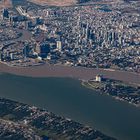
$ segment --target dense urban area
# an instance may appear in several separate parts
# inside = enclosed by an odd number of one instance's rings
[[[61,140],[112,140],[116,140],[113,138],[109,137],[94,129],[88,126],[85,126],[74,121],[68,118],[61,117],[52,113],[53,112],[49,112],[46,110],[40,109],[34,106],[31,106],[24,104],[16,102],[2,98],[0,98],[0,139],[5,140],[3,139],[10,140],[14,140],[18,139],[27,140]]]
[[[113,1],[109,2],[105,0],[103,1],[90,3],[79,5],[63,7],[37,6],[39,5],[31,4],[28,1],[25,6],[24,2],[14,4],[14,8],[4,9],[1,10],[0,28],[0,41],[1,39],[0,48],[0,56],[1,62],[5,63],[11,66],[28,66],[39,65],[47,63],[52,64],[60,64],[72,66],[80,66],[94,68],[107,68],[123,70],[135,72],[140,72],[140,14],[139,1],[130,1],[130,2],[121,0]]]

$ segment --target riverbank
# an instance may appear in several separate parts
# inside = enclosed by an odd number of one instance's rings
[[[123,71],[116,71],[118,70],[113,71],[109,71],[102,69],[96,69],[81,67],[74,67],[58,65],[51,65],[47,64],[39,66],[29,67],[10,67],[2,63],[0,63],[0,73],[6,73],[18,75],[32,77],[65,77],[77,79],[88,80],[93,78],[98,74],[100,74],[104,75],[105,78],[108,78],[118,80],[125,82],[131,83],[139,85],[140,83],[140,74]]]
[[[90,139],[94,139],[98,138],[102,140],[107,140],[105,139],[112,140],[116,140],[116,139],[105,135],[98,131],[88,126],[83,125],[68,118],[66,118],[53,114],[55,113],[50,112],[45,109],[41,109],[34,106],[30,106],[26,104],[21,103],[10,100],[8,100],[4,98],[0,98],[0,109],[1,107],[0,114],[0,127],[3,122],[7,127],[8,125],[9,124],[4,122],[8,122],[12,121],[11,123],[17,123],[14,125],[9,125],[8,129],[2,128],[1,126],[0,131],[0,132],[4,131],[4,133],[0,138],[6,137],[6,134],[9,134],[9,131],[14,130],[16,125],[17,126],[19,125],[17,132],[18,135],[21,128],[24,131],[20,132],[19,138],[24,137],[25,140],[28,140],[28,136],[27,138],[26,135],[30,136],[30,140],[37,139],[37,138],[34,138],[35,136],[40,137],[38,136],[42,137],[44,136],[49,138],[46,139],[53,139],[57,140],[61,139],[66,140],[76,139],[79,140]],[[11,139],[16,139],[15,133],[14,132],[12,133],[11,131]],[[31,133],[27,134],[30,129]],[[39,140],[43,139],[42,138],[38,138],[38,139]],[[26,129],[22,128],[26,127]],[[2,109],[5,108],[5,110]],[[31,129],[34,128],[33,130]],[[32,131],[35,130],[37,131]]]
[[[116,99],[117,100],[124,101],[137,107],[140,107],[140,89],[139,89],[140,87],[136,85],[131,84],[131,85],[124,83],[120,81],[110,79],[106,79],[101,82],[97,82],[94,80],[90,80],[86,81],[82,80],[81,83],[81,85],[87,88],[89,88],[95,91],[97,91],[97,93],[101,94],[108,95]]]

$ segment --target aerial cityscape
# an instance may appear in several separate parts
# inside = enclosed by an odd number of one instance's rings
[[[138,131],[140,127],[139,119],[140,115],[140,0],[0,0],[0,89],[0,140],[52,140],[140,140],[140,135]],[[111,116],[113,111],[117,112],[115,118]],[[117,124],[124,124],[121,130]],[[97,110],[92,112],[92,106],[94,106],[93,110]],[[126,118],[124,111],[128,115]],[[119,123],[114,123],[115,119]],[[109,118],[105,112],[108,112]],[[102,104],[105,104],[101,109]]]

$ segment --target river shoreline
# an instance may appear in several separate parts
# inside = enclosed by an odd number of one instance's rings
[[[86,81],[82,80],[81,83],[81,85],[85,87],[95,91],[100,94],[104,94],[108,96],[110,96],[116,100],[124,102],[132,105],[136,107],[140,108],[140,104],[136,104],[131,102],[126,101],[125,99],[121,98],[118,96],[113,96],[109,94],[102,93],[99,89],[94,89],[96,88],[92,87],[93,86],[89,84],[88,81]]]
[[[102,139],[116,140],[115,138],[108,136],[99,131],[94,128],[92,128],[89,126],[84,125],[74,121],[68,118],[66,118],[62,116],[57,115],[45,109],[42,109],[34,106],[30,106],[26,104],[3,98],[0,98],[0,105],[4,107],[2,108],[6,108],[6,110],[2,111],[0,111],[0,124],[5,122],[16,123],[15,125],[22,125],[19,127],[21,127],[23,135],[25,134],[23,133],[30,135],[23,129],[25,125],[27,128],[27,130],[30,129],[34,128],[36,130],[33,135],[32,136],[31,134],[31,139],[33,136],[38,134],[38,136],[42,138],[44,134],[47,137],[58,139],[64,138],[64,136],[69,137],[71,137],[75,139],[76,137],[80,137],[81,140],[84,140],[83,133],[82,134],[82,129],[84,129],[88,130],[84,135],[86,137],[89,139],[92,139],[92,137],[99,137]],[[17,108],[21,108],[17,111],[13,112],[11,112],[11,109],[9,109],[9,104],[13,107],[12,110],[14,110]],[[5,117],[6,115],[8,116],[8,115],[12,117],[7,119]],[[37,124],[33,121],[38,121],[38,123]],[[73,129],[73,131],[70,130],[72,126]],[[13,134],[13,139],[16,138]],[[42,120],[40,120],[40,115],[42,118]],[[12,128],[13,130],[13,126],[8,126]],[[22,115],[18,115],[21,114],[24,112],[24,114]],[[81,133],[76,133],[77,130],[77,132],[79,131]],[[23,109],[24,111],[22,112],[21,110]],[[3,111],[5,114],[5,115],[3,115]],[[70,127],[66,127],[70,125],[71,127]],[[26,113],[29,112],[30,112],[30,114]],[[50,126],[50,124],[54,124]],[[91,132],[92,130],[92,134],[91,136]],[[69,133],[70,131],[72,132],[71,133]],[[44,126],[41,125],[44,124]],[[8,129],[4,130],[7,131],[7,130]],[[58,134],[62,133],[61,134],[61,135]],[[37,139],[40,140],[42,139]],[[65,130],[65,134],[64,132]],[[1,139],[1,135],[0,137]]]
[[[13,67],[9,66],[4,63],[0,63],[0,73],[6,73],[18,75],[30,77],[62,77],[67,78],[65,77],[83,80],[88,80],[94,78],[97,74],[101,74],[106,78],[114,79],[116,80],[120,80],[124,82],[131,83],[135,84],[140,85],[140,74],[136,73],[129,72],[125,71],[117,71],[119,70],[112,71],[104,69],[97,69],[81,67],[74,67],[59,65],[51,65],[47,64],[38,66],[28,67]]]
[[[41,108],[45,108],[53,112],[58,115],[66,117],[81,123],[82,124],[88,125],[102,132],[107,135],[112,136],[121,140],[127,139],[128,140],[139,140],[139,126],[138,124],[140,116],[140,112],[139,108],[137,108],[129,104],[122,102],[116,100],[109,96],[101,95],[89,89],[84,87],[80,85],[80,80],[69,78],[48,78],[41,77],[43,78],[35,77],[18,76],[11,74],[1,74],[0,82],[1,88],[1,97],[36,106]],[[120,128],[120,124],[122,125]]]

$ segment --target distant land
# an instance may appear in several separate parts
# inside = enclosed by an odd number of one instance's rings
[[[10,8],[12,7],[12,1],[10,0],[0,0],[0,8],[5,8],[3,7]]]
[[[65,6],[74,5],[78,3],[81,3],[86,2],[91,0],[27,0],[30,2],[34,2],[32,3],[38,4],[43,6],[47,5],[56,6]]]
[[[57,6],[64,6],[73,5],[77,3],[77,0],[27,0],[36,4],[38,4],[43,6],[46,5],[51,5],[54,6],[52,5]]]

